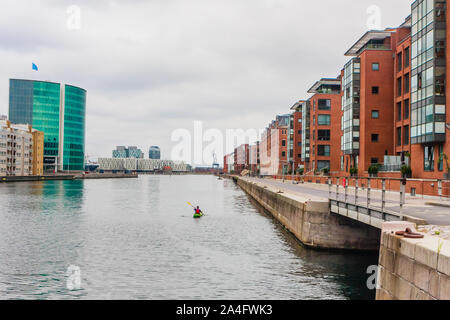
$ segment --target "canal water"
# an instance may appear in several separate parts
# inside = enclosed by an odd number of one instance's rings
[[[366,273],[368,266],[377,264],[377,255],[319,252],[305,249],[277,223],[254,205],[245,193],[230,180],[219,180],[212,176],[142,176],[137,179],[29,182],[0,184],[0,299],[270,299],[373,299],[375,292],[367,289],[366,282],[370,275]],[[193,211],[186,202],[200,205],[207,215],[198,221],[192,218]],[[74,274],[80,281],[73,282]]]

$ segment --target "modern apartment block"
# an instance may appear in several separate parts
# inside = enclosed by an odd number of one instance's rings
[[[291,108],[292,113],[291,116],[290,126],[289,161],[293,162],[293,166],[295,170],[302,169],[304,168],[304,163],[302,160],[302,124],[303,120],[302,113],[302,105],[305,101],[301,100],[294,104]]]
[[[149,150],[149,159],[161,159],[161,152],[160,147],[156,146],[151,146]]]
[[[10,79],[9,96],[9,120],[15,124],[27,124],[44,133],[44,169],[48,171],[60,171],[64,170],[79,171],[84,170],[85,152],[85,124],[86,102],[86,90],[74,86],[44,81]]]
[[[18,176],[43,175],[43,150],[44,136],[43,132],[38,131],[34,129],[29,125],[12,125],[9,120],[0,120],[0,176]]]
[[[341,126],[341,151],[340,170],[349,175],[352,168],[357,169],[360,176],[366,175],[370,165],[383,164],[397,155],[394,151],[396,127],[394,111],[398,101],[402,110],[405,103],[409,103],[409,82],[410,74],[409,69],[405,65],[403,55],[407,57],[409,52],[408,39],[410,32],[410,19],[407,19],[400,27],[392,29],[368,31],[347,51],[346,56],[352,57],[342,71],[341,109],[342,113]],[[402,128],[409,125],[403,122],[403,114],[398,124]],[[397,59],[402,59],[398,67],[396,63]],[[401,147],[403,147],[403,138],[401,140]],[[403,148],[399,149],[399,153],[403,152]]]
[[[450,78],[447,60],[449,51],[447,44],[449,38],[450,16],[446,0],[417,0],[412,5],[411,55],[411,153],[412,157],[411,166],[414,177],[442,179],[445,168],[444,159],[440,156],[444,153],[450,155],[450,118],[448,86]]]
[[[307,106],[309,109],[306,114],[309,118],[309,122],[306,127],[309,128],[309,159],[305,172],[320,172],[326,170],[333,172],[337,172],[341,169],[339,168],[340,148],[340,120],[341,98],[340,94],[341,83],[341,79],[339,78],[324,78],[316,82],[308,91],[312,95]]]
[[[260,165],[260,145],[258,141],[256,144],[249,146],[249,169],[251,174],[254,175],[259,175]]]
[[[115,148],[117,149],[112,151],[112,156],[113,158],[124,159],[128,158],[143,159],[144,157],[144,153],[139,149],[135,146],[126,147],[124,146],[118,146]]]
[[[235,160],[234,165],[234,169],[235,173],[240,174],[241,174],[242,171],[251,169],[250,168],[249,157],[249,145],[247,144],[243,144],[236,148],[235,147],[234,154]]]

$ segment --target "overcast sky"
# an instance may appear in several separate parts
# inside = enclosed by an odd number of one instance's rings
[[[164,157],[170,157],[172,147],[171,134],[177,128],[192,130],[194,120],[203,121],[204,128],[233,129],[264,128],[276,114],[285,114],[297,100],[307,97],[306,91],[320,77],[336,77],[348,58],[342,54],[368,30],[367,22],[373,21],[373,15],[366,12],[368,8],[375,5],[381,9],[381,28],[399,26],[410,13],[411,0],[329,0],[315,1],[293,0],[85,0],[2,0],[0,15],[0,114],[8,114],[9,78],[21,78],[53,81],[71,84],[85,88],[88,92],[87,113],[86,152],[93,157],[110,155],[116,145],[137,145],[147,154],[151,145],[161,145]],[[78,30],[74,11],[66,11],[72,5],[79,6],[81,21]],[[32,71],[31,62],[38,64],[39,72]]]

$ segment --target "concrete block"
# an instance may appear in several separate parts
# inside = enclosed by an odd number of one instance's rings
[[[432,269],[437,269],[438,254],[439,240],[437,237],[425,237],[422,241],[418,242],[415,247],[414,259],[419,262]]]
[[[378,289],[376,295],[376,300],[380,300],[381,301],[386,300],[384,301],[390,300],[394,300],[394,297],[387,291],[381,288],[382,289]]]
[[[397,252],[400,252],[401,242],[401,238],[397,236],[390,234],[388,236],[387,242],[387,246],[388,248]]]
[[[395,292],[397,284],[397,282],[399,278],[395,275],[384,268],[380,268],[381,272],[380,273],[380,288],[381,288],[387,291],[392,295],[395,296]]]
[[[421,290],[428,291],[430,282],[430,273],[431,269],[428,267],[416,261],[414,264],[414,280],[413,282],[415,286],[421,289]]]
[[[410,299],[412,295],[414,286],[410,283],[407,281],[403,279],[398,277],[397,279],[397,283],[395,287],[395,293],[394,295],[397,299],[402,300],[410,300]]]
[[[439,291],[439,299],[442,300],[450,300],[450,277],[446,275],[440,274]]]
[[[369,224],[370,226],[370,216],[368,215],[363,214],[359,213],[358,214],[358,221],[362,222],[366,224]]]
[[[433,270],[431,270],[430,273],[430,278],[428,291],[429,293],[432,297],[437,299],[439,296],[439,289],[440,277],[439,273]]]
[[[334,213],[338,214],[339,212],[339,207],[335,205],[331,205],[331,211]]]
[[[411,300],[431,300],[431,296],[427,293],[426,292],[415,287],[413,287],[411,295]]]
[[[415,259],[415,250],[416,244],[421,240],[412,239],[400,238],[402,237],[395,236],[399,241],[399,249],[398,249],[400,253],[401,254],[409,258]]]
[[[444,275],[450,276],[450,241],[446,240],[443,240],[441,249],[439,253],[437,270],[441,273],[446,274]]]
[[[305,205],[305,210],[309,212],[313,212],[328,213],[329,211],[329,202],[327,201],[308,201]]]
[[[384,220],[373,217],[371,217],[370,220],[370,225],[379,229],[381,229],[383,224]]]
[[[398,254],[395,255],[395,260],[394,273],[398,275],[404,279],[410,282],[413,282],[414,278],[414,260],[402,255]]]
[[[409,228],[414,231],[415,231],[415,224],[410,222],[400,221],[396,221],[392,222],[384,222],[382,226],[382,230],[383,232],[394,233],[398,231],[405,231],[407,227],[408,228]]]
[[[347,208],[345,208],[339,207],[339,214],[343,216],[347,216],[346,217],[348,216],[348,212]]]
[[[394,271],[395,255],[393,251],[387,248],[383,247],[382,247],[380,251],[380,265],[384,267],[387,270],[393,273],[394,273]]]
[[[354,219],[354,220],[358,220],[358,212],[352,210],[348,210],[348,217]]]

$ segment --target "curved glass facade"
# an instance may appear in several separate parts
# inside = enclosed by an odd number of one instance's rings
[[[85,138],[85,123],[86,101],[86,90],[72,86],[66,85],[65,88],[64,126],[64,144],[63,151],[64,155],[63,159],[63,170],[72,170],[79,171],[84,170]]]
[[[69,170],[80,171],[84,170],[85,134],[86,90],[73,86],[56,83],[41,81],[10,79],[9,118],[13,124],[30,124],[37,130],[44,132],[44,164],[48,165],[48,170],[55,170],[56,164],[58,170]]]

